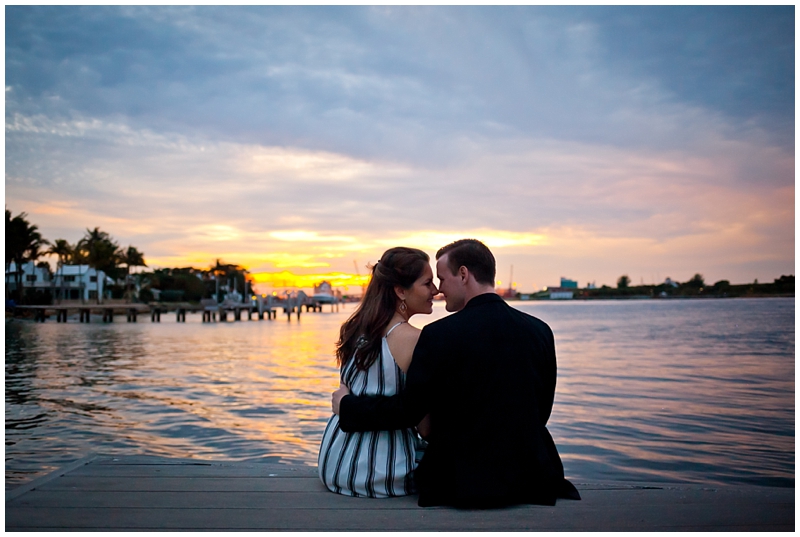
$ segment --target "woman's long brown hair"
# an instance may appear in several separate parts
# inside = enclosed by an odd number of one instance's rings
[[[400,286],[405,289],[409,289],[417,279],[421,277],[425,265],[429,263],[429,256],[421,250],[404,247],[395,247],[386,251],[381,258],[372,268],[371,278],[361,302],[355,311],[340,329],[340,336],[336,346],[336,356],[340,369],[351,359],[355,360],[356,367],[361,370],[367,370],[380,355],[383,331],[393,316],[399,299],[394,290],[395,286]]]

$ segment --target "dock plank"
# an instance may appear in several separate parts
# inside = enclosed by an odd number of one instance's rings
[[[176,464],[174,465],[86,465],[70,473],[75,476],[118,477],[182,477],[186,476],[199,477],[270,477],[317,477],[318,473],[317,468],[307,467],[280,467],[276,465],[258,464],[243,465],[239,466],[232,464]]]
[[[578,484],[583,501],[560,500],[556,506],[519,506],[488,510],[463,510],[448,508],[418,508],[415,496],[380,500],[345,497],[327,492],[311,467],[271,464],[178,460],[147,457],[118,457],[96,456],[71,465],[15,493],[6,494],[6,531],[333,531],[779,531],[794,531],[794,489],[765,487],[710,487],[701,485],[608,483]]]
[[[342,531],[377,530],[469,531],[474,530],[509,531],[513,530],[620,531],[711,531],[721,527],[745,530],[777,531],[793,529],[793,525],[781,524],[762,515],[755,518],[739,509],[730,509],[709,513],[707,506],[693,506],[678,510],[671,508],[658,511],[641,512],[628,506],[623,512],[597,508],[562,507],[558,509],[531,506],[487,511],[466,511],[443,508],[408,510],[383,509],[373,510],[352,510],[305,508],[271,509],[223,509],[193,508],[187,509],[141,508],[20,508],[6,513],[6,526],[9,531],[35,527],[52,529],[125,530],[161,529],[166,530],[283,530],[306,531],[333,530]]]
[[[148,477],[124,479],[117,477],[84,477],[68,475],[41,486],[36,490],[85,491],[145,491],[200,492],[209,490],[223,492],[306,492],[312,485],[318,490],[325,490],[318,478],[273,479],[255,478],[173,477]]]
[[[261,509],[268,507],[272,509],[302,508],[323,509],[417,509],[416,497],[407,497],[384,499],[364,499],[354,502],[352,498],[331,493],[324,489],[316,492],[296,492],[277,491],[269,492],[233,492],[205,491],[192,493],[164,491],[125,491],[103,492],[89,491],[76,494],[63,494],[63,491],[33,491],[29,497],[17,503],[20,507],[61,508],[112,508],[122,506],[129,508],[161,508],[178,509],[182,508]]]

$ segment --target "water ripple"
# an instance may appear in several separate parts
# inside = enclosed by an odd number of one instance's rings
[[[203,324],[198,316],[188,316],[185,324],[164,317],[161,323],[69,324],[6,322],[6,488],[16,486],[94,451],[116,454],[147,454],[186,458],[315,464],[322,431],[330,414],[330,392],[339,385],[333,353],[338,328],[351,311],[304,315],[301,322],[255,321]],[[557,396],[549,426],[564,461],[566,474],[577,482],[636,481],[716,483],[794,486],[794,299],[730,300],[547,302],[518,303],[514,305],[546,321],[554,329],[559,362]],[[412,320],[419,326],[446,314],[438,302],[433,316]]]

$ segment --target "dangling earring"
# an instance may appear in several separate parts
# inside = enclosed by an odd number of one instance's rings
[[[407,308],[407,306],[404,299],[402,299],[400,304],[399,307],[400,312],[404,314],[406,312]]]

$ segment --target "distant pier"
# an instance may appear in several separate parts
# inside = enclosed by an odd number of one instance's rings
[[[341,300],[322,301],[301,292],[294,296],[279,298],[273,296],[261,297],[250,303],[225,302],[219,303],[212,299],[204,299],[199,304],[175,303],[139,304],[135,303],[79,304],[65,304],[30,306],[14,306],[13,313],[32,313],[35,321],[43,323],[53,315],[58,323],[67,323],[71,314],[77,314],[78,323],[90,323],[93,314],[102,316],[102,323],[113,323],[116,316],[125,316],[126,322],[135,323],[142,317],[149,315],[151,322],[160,322],[162,314],[175,313],[176,322],[186,322],[186,312],[196,313],[201,311],[203,323],[235,321],[241,321],[245,315],[248,321],[255,317],[259,320],[275,320],[280,310],[290,321],[294,314],[299,321],[303,308],[307,312],[323,312],[323,304],[330,304],[330,312],[339,311]]]

